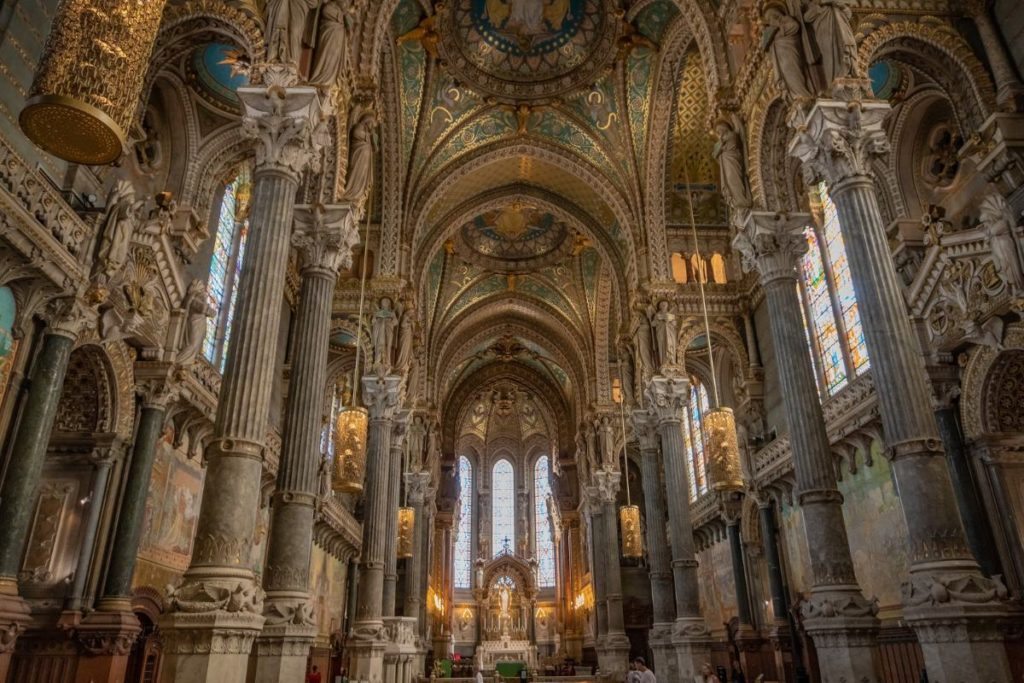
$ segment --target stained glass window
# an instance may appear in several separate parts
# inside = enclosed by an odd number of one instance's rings
[[[499,460],[492,468],[492,536],[491,540],[493,556],[497,556],[506,551],[514,552],[516,539],[515,534],[515,490],[514,473],[512,465],[508,460]]]
[[[547,456],[542,456],[537,460],[534,470],[534,509],[536,549],[536,555],[538,563],[538,583],[540,587],[552,587],[556,584],[555,551],[550,522],[550,512],[548,508],[548,499],[551,494],[549,475],[549,460]]]
[[[708,484],[706,474],[706,458],[704,446],[703,416],[710,408],[708,393],[702,382],[697,377],[691,377],[691,385],[690,408],[688,418],[684,423],[683,433],[687,454],[687,471],[689,482],[689,496],[692,503],[700,495],[708,491]]]
[[[454,550],[454,588],[471,588],[473,558],[472,553],[472,528],[473,472],[472,465],[466,456],[459,456],[459,479],[460,485],[459,502],[460,514]]]
[[[809,305],[817,355],[821,361],[827,389],[830,394],[845,385],[847,381],[846,369],[830,290],[818,237],[814,228],[808,227],[805,232],[809,248],[803,259],[803,277]]]
[[[230,343],[231,326],[237,300],[238,282],[243,262],[249,225],[248,216],[251,193],[251,173],[248,166],[243,166],[232,181],[225,186],[220,208],[207,288],[210,305],[216,315],[208,319],[206,336],[204,340],[203,351],[205,358],[222,371]]]

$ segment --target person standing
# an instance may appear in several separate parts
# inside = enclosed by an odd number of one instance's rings
[[[645,659],[642,657],[637,657],[634,661],[636,669],[639,673],[639,683],[656,683],[656,678],[654,672],[647,667]]]
[[[484,683],[484,679],[481,668],[477,668],[475,678],[475,683]]]
[[[313,665],[310,670],[306,677],[306,683],[322,683],[322,676],[317,665]]]

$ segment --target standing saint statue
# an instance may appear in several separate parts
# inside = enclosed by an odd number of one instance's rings
[[[677,360],[678,328],[678,317],[671,311],[667,300],[662,300],[657,304],[657,308],[652,317],[652,325],[655,331],[658,359],[662,368],[676,364]]]
[[[735,209],[747,209],[753,204],[746,176],[744,148],[743,140],[738,129],[738,121],[723,117],[715,123],[715,130],[718,140],[714,147],[713,154],[719,165],[722,191],[728,205]]]
[[[347,172],[345,189],[343,200],[357,202],[364,199],[372,181],[372,168],[375,132],[377,121],[376,114],[372,108],[357,106],[353,113],[354,123],[350,132],[349,163]]]
[[[415,330],[414,312],[411,306],[406,306],[405,310],[402,315],[398,331],[398,348],[396,358],[395,366],[398,371],[404,373],[409,367],[412,361]]]
[[[97,255],[98,271],[104,278],[108,279],[123,268],[128,260],[130,243],[134,232],[141,220],[141,212],[144,202],[136,199],[133,185],[128,180],[121,180],[112,188],[107,200],[107,213],[100,231],[101,237]]]
[[[787,13],[784,3],[777,1],[770,1],[765,8],[763,16],[765,27],[762,39],[762,47],[768,52],[777,80],[784,91],[794,98],[810,98],[814,97],[809,84],[806,69],[806,62],[801,49],[801,23]]]
[[[397,316],[393,308],[393,303],[390,298],[385,297],[380,300],[380,307],[373,316],[371,331],[371,342],[373,349],[373,368],[386,374],[392,369],[392,357],[395,339],[395,330],[398,324]]]
[[[337,85],[347,67],[348,48],[346,18],[347,13],[341,0],[329,0],[321,11],[315,57],[309,83],[327,88]]]
[[[636,327],[634,331],[634,341],[640,360],[641,366],[639,370],[642,383],[647,379],[647,373],[652,373],[656,371],[653,356],[653,344],[650,320],[644,310],[641,307],[638,312]]]
[[[308,13],[317,6],[317,0],[268,0],[266,8],[267,61],[289,64],[297,64],[300,58],[302,37],[305,27]]]
[[[202,280],[194,279],[189,285],[182,306],[186,316],[186,323],[183,338],[176,361],[183,366],[188,366],[197,358],[204,342],[207,329],[207,319],[212,316],[213,312],[209,304],[206,287]]]
[[[980,207],[980,220],[988,239],[992,260],[1000,277],[1005,281],[1011,293],[1024,292],[1024,253],[1014,234],[1015,223],[1012,211],[1004,197],[998,194],[993,194],[983,200]]]
[[[847,78],[854,74],[857,50],[856,39],[851,23],[852,13],[846,0],[810,0],[803,18],[812,25],[815,44],[821,57],[825,81],[829,86],[838,78]]]

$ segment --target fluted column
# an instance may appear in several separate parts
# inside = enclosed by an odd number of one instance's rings
[[[369,411],[369,428],[366,479],[364,491],[363,540],[360,559],[360,588],[358,594],[355,623],[352,629],[351,660],[350,675],[354,680],[383,681],[383,659],[386,636],[383,619],[383,594],[387,539],[387,515],[394,513],[388,507],[391,461],[390,441],[393,429],[393,420],[398,403],[401,380],[398,376],[365,376],[363,380],[363,399]]]
[[[664,491],[661,479],[661,469],[656,420],[650,412],[638,410],[633,413],[635,432],[639,438],[642,481],[645,507],[646,529],[646,549],[652,595],[653,623],[649,638],[654,660],[654,672],[664,680],[675,681],[675,655],[671,641],[672,629],[675,618],[675,608],[670,553],[665,531],[667,522]]]
[[[878,681],[874,643],[878,628],[877,607],[865,599],[855,576],[842,508],[843,498],[837,486],[834,464],[811,359],[807,350],[798,285],[798,263],[808,247],[803,233],[811,218],[807,215],[784,216],[767,212],[750,212],[732,245],[744,256],[746,266],[758,271],[768,310],[783,403],[785,408],[796,479],[796,494],[802,510],[811,559],[812,587],[810,599],[804,604],[804,623],[819,652],[823,676],[829,680]]]
[[[263,613],[266,620],[257,642],[256,683],[275,683],[280,680],[300,680],[305,673],[308,653],[316,633],[315,615],[310,601],[309,576],[316,499],[319,492],[320,442],[323,410],[323,389],[327,382],[327,365],[333,295],[339,268],[351,266],[352,246],[359,239],[349,206],[296,206],[296,228],[291,241],[298,251],[301,280],[294,347],[277,484],[271,502],[272,521],[263,580],[266,597]]]
[[[998,104],[1003,111],[1012,112],[1019,111],[1024,104],[1024,89],[1015,66],[1008,53],[999,30],[992,19],[989,0],[966,0],[964,4],[966,10],[975,24],[991,69],[997,91],[996,98]]]
[[[0,563],[0,632],[6,634],[0,640],[0,680],[6,680],[16,640],[29,622],[30,606],[19,596],[17,579],[25,543],[34,512],[34,506],[49,441],[71,352],[78,336],[94,318],[92,311],[77,301],[62,298],[51,306],[52,322],[42,338],[41,349],[33,364],[29,389],[13,438],[11,453],[0,492]]]
[[[903,591],[904,615],[921,642],[929,675],[936,680],[1009,680],[1008,662],[996,623],[1006,611],[1000,599],[1006,589],[983,576],[967,544],[931,404],[931,398],[918,341],[911,326],[901,288],[891,256],[870,170],[872,158],[889,150],[883,121],[891,109],[887,103],[871,100],[863,101],[819,100],[791,142],[790,151],[803,162],[806,176],[824,178],[838,211],[872,367],[885,437],[909,534],[910,578]]]
[[[276,360],[286,270],[290,251],[295,198],[301,173],[314,155],[319,109],[317,90],[309,87],[253,87],[240,88],[238,94],[246,110],[241,129],[257,142],[250,227],[231,334],[232,342],[220,393],[213,439],[206,452],[208,462],[202,503],[191,562],[182,586],[168,596],[168,612],[160,623],[164,641],[162,681],[240,683],[245,680],[248,658],[254,639],[264,625],[262,592],[248,563],[259,504],[263,459],[271,397],[279,378]]]
[[[406,560],[406,586],[403,615],[417,618],[417,636],[421,638],[426,634],[421,614],[425,591],[422,560],[425,554],[425,531],[426,527],[425,512],[425,502],[430,483],[430,473],[425,471],[405,473],[405,482],[407,494],[407,503],[414,511],[414,522],[412,556]]]
[[[621,679],[627,671],[630,644],[624,628],[623,599],[618,528],[617,495],[620,487],[621,473],[613,470],[600,470],[593,473],[595,488],[602,511],[601,517],[602,527],[598,532],[603,536],[602,551],[597,559],[604,564],[605,596],[607,615],[607,631],[599,653],[599,661],[602,672],[616,679]]]
[[[600,648],[608,631],[607,591],[606,564],[603,558],[607,551],[604,531],[603,510],[596,491],[592,486],[588,493],[588,501],[587,505],[590,522],[591,550],[592,564],[591,569],[594,594],[594,606],[596,621],[595,641]]]
[[[394,418],[390,443],[390,458],[388,482],[385,540],[385,567],[382,599],[383,617],[394,617],[396,612],[397,568],[397,517],[401,494],[403,451],[411,413],[404,411],[397,411]]]
[[[686,492],[690,490],[685,461],[686,456],[682,431],[682,419],[688,404],[690,387],[688,380],[679,374],[653,376],[646,390],[648,404],[661,438],[672,555],[672,569],[674,582],[676,619],[673,631],[673,641],[676,651],[679,680],[688,681],[700,675],[701,666],[710,658],[709,632],[700,611],[698,578],[689,502]]]

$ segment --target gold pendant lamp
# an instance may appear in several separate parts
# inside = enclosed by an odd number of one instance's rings
[[[164,8],[165,0],[63,0],[59,6],[25,106],[19,115],[19,123],[26,136],[42,149],[69,162],[86,165],[103,165],[115,162],[122,154],[138,103]]]
[[[404,559],[413,558],[413,544],[415,524],[415,509],[408,505],[408,478],[406,478],[406,486],[403,492],[403,505],[397,510],[397,558]],[[402,472],[406,473],[407,464],[406,459],[406,451],[403,449],[402,462]]]
[[[628,460],[626,449],[626,437],[624,411],[624,391],[620,381],[619,402],[623,449],[623,465],[622,470],[627,496],[627,504],[619,509],[620,530],[623,556],[627,558],[641,558],[643,554],[643,548],[640,511],[639,507],[631,503],[629,483]]]

